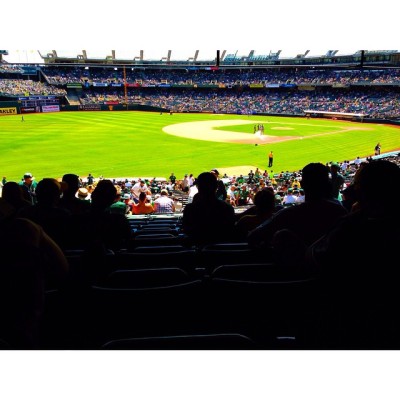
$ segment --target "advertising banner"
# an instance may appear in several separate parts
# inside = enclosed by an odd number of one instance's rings
[[[33,113],[40,112],[40,107],[21,107],[20,109],[21,113]]]
[[[25,75],[36,75],[37,73],[37,68],[35,67],[22,67],[22,74]]]
[[[299,85],[298,88],[298,90],[313,91],[315,90],[315,86],[303,85]]]
[[[51,100],[58,101],[57,96],[27,96],[23,97],[18,97],[18,100],[24,101],[25,100]]]
[[[0,116],[9,115],[16,115],[17,113],[17,108],[15,107],[6,107],[4,108],[0,108]]]
[[[216,88],[220,87],[216,84],[198,84],[196,85],[195,86],[195,87],[204,88]]]
[[[345,84],[336,83],[332,85],[332,88],[348,88],[349,86]]]
[[[82,88],[82,84],[78,83],[67,83],[66,87],[69,88],[73,88],[80,89]]]
[[[59,105],[48,105],[46,106],[42,106],[42,112],[59,112],[60,110],[60,109]]]
[[[192,84],[172,84],[171,87],[178,87],[185,88],[189,88],[198,87]]]
[[[80,105],[79,108],[80,110],[85,111],[100,111],[101,109],[101,105],[99,104],[86,104],[84,105]]]
[[[252,88],[262,88],[265,86],[262,84],[250,84],[249,87]]]

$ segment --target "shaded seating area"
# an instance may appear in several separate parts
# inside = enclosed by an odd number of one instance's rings
[[[300,269],[286,267],[276,263],[270,253],[249,248],[246,243],[218,243],[200,248],[177,245],[156,245],[140,246],[115,252],[107,251],[97,254],[89,254],[81,249],[64,251],[71,268],[67,279],[61,286],[49,286],[45,292],[44,311],[38,331],[38,349],[134,349],[138,348],[169,349],[294,349],[369,348],[373,342],[377,348],[398,348],[396,321],[392,306],[385,311],[381,302],[362,303],[352,300],[351,307],[339,302],[333,286],[326,290],[320,280]],[[12,336],[1,334],[3,348],[20,348],[21,344],[13,343]],[[353,299],[350,287],[346,299]],[[345,337],[343,329],[349,330]]]
[[[314,304],[316,300],[313,296],[315,281],[312,277],[299,272],[287,271],[273,262],[255,263],[227,264],[216,266],[206,278],[207,292],[207,299],[211,307],[215,329],[236,331],[252,337],[261,348],[268,348],[272,349],[277,347],[302,348],[307,345],[306,339],[312,327],[309,323],[315,316]]]
[[[199,330],[195,326],[202,284],[201,280],[192,278],[183,270],[176,268],[125,270],[118,270],[113,272],[102,282],[91,287],[90,292],[90,315],[93,344],[96,348],[107,341],[116,338],[182,334],[190,332],[194,333]]]
[[[272,261],[262,263],[246,254],[249,260],[245,263],[236,253],[237,249],[247,250],[244,245],[223,243],[206,249],[190,249],[165,246],[142,247],[132,252],[124,251],[107,254],[102,265],[96,259],[88,271],[98,268],[103,270],[91,275],[86,271],[76,275],[78,283],[71,281],[66,286],[48,293],[43,347],[51,349],[74,349],[127,348],[158,348],[213,349],[291,349],[308,347],[307,336],[312,327],[307,324],[315,315],[310,303],[314,281],[308,276],[290,274]],[[222,264],[201,254],[212,249],[223,250],[222,259],[229,260],[229,264]]]
[[[360,194],[358,208],[347,214],[341,212],[332,229],[315,235],[307,246],[300,246],[288,229],[276,229],[274,241],[257,243],[230,241],[223,235],[220,242],[206,237],[212,228],[200,232],[206,236],[190,245],[181,231],[179,218],[137,218],[134,222],[114,226],[113,234],[119,235],[118,226],[126,232],[128,239],[118,247],[107,248],[107,243],[114,244],[114,240],[106,241],[96,235],[82,247],[61,249],[39,225],[24,218],[7,219],[3,221],[2,237],[3,263],[1,270],[2,297],[0,337],[4,348],[73,349],[134,348],[141,345],[162,348],[209,348],[309,349],[398,349],[400,345],[396,290],[398,275],[396,264],[396,246],[399,240],[398,207],[382,200],[374,185],[377,179],[387,179],[386,186],[399,180],[399,168],[388,161],[377,161],[364,165],[357,176],[355,187],[366,188]],[[283,209],[278,216],[287,215],[288,209]],[[130,236],[130,228],[134,225],[135,233]],[[19,242],[23,233],[28,240]]]

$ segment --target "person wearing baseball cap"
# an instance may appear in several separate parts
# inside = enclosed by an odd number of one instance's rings
[[[70,211],[72,215],[84,215],[90,211],[90,201],[88,201],[90,197],[87,189],[82,187],[81,186],[81,181],[78,175],[72,173],[68,173],[63,175],[61,185],[63,193],[61,198],[59,202],[60,207],[64,208]]]
[[[29,172],[28,172],[23,175],[23,178],[19,183],[23,190],[24,198],[33,204],[33,205],[36,204],[36,191],[37,183],[34,179],[33,175]]]
[[[217,179],[217,186],[216,195],[217,199],[221,200],[226,201],[227,197],[227,191],[225,185],[222,180],[219,179],[219,171],[215,168],[210,171]]]
[[[344,176],[338,171],[340,171],[340,167],[338,163],[334,162],[333,162],[330,167],[330,179],[332,187],[332,197],[337,200],[341,200],[340,190],[344,189],[345,181]]]

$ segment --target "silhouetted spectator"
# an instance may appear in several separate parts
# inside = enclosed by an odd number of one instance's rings
[[[57,287],[63,283],[68,273],[68,263],[61,250],[57,245],[43,230],[40,226],[29,220],[21,218],[8,218],[2,219],[0,216],[0,251],[1,257],[0,280],[0,313],[1,317],[0,332],[0,337],[10,344],[11,348],[20,349],[32,349],[39,348],[41,340],[40,341],[41,324],[44,312],[44,300],[46,287]]]
[[[275,197],[273,192],[267,189],[256,192],[254,199],[254,205],[252,208],[254,209],[254,213],[248,213],[240,218],[236,223],[236,227],[241,236],[246,240],[248,232],[254,229],[273,215],[273,213],[275,210]]]
[[[122,248],[126,248],[131,237],[131,231],[129,223],[124,215],[110,212],[109,208],[115,200],[117,194],[117,190],[111,180],[103,180],[99,181],[91,196],[92,201],[91,206],[91,211],[85,219],[87,223],[86,229],[81,236],[81,240],[85,243],[85,247],[96,243],[108,249],[114,250],[118,250]]]
[[[343,175],[339,172],[340,170],[340,166],[336,163],[332,163],[330,167],[331,177],[332,192],[332,196],[334,199],[338,199],[340,194],[340,192],[343,188],[344,183],[345,181]]]
[[[332,331],[325,332],[332,343],[342,348],[346,346],[361,348],[399,348],[400,340],[400,322],[398,311],[400,303],[398,296],[398,284],[400,277],[400,271],[398,267],[398,251],[400,243],[400,209],[396,200],[400,195],[400,167],[391,162],[380,160],[370,162],[361,168],[354,181],[354,194],[357,201],[348,215],[341,219],[320,239],[309,248],[309,261],[324,285],[321,291],[324,295],[324,300],[328,305],[323,315],[328,317]],[[381,188],[390,188],[391,201],[382,194]]]
[[[13,207],[13,213],[16,213],[23,208],[28,207],[32,205],[32,203],[24,198],[23,191],[22,187],[18,183],[10,181],[4,184],[2,195],[0,199],[0,205],[1,203],[0,210],[2,207],[6,207],[6,204]]]
[[[63,196],[60,200],[59,205],[64,208],[70,211],[72,215],[81,215],[89,212],[90,208],[90,203],[77,197],[76,195],[81,185],[78,175],[72,174],[65,174],[62,179],[62,192]]]
[[[191,242],[195,244],[202,245],[207,243],[228,242],[236,239],[234,225],[235,221],[234,212],[234,208],[229,204],[222,200],[217,199],[215,194],[217,189],[217,179],[215,175],[209,172],[203,172],[198,176],[197,181],[198,192],[194,197],[192,203],[186,205],[184,209],[182,222],[184,231],[189,237]]]
[[[39,224],[52,239],[57,242],[58,245],[63,248],[68,240],[69,230],[69,216],[72,214],[67,210],[59,206],[61,193],[61,185],[56,179],[50,178],[43,178],[38,184],[36,190],[37,204],[22,209],[18,214],[19,217],[27,218]]]
[[[328,168],[324,165],[320,163],[310,163],[303,168],[301,185],[305,193],[305,202],[288,208],[285,208],[276,213],[268,220],[249,233],[248,238],[249,244],[253,246],[264,246],[268,247],[273,245],[278,258],[284,257],[287,264],[291,258],[302,263],[306,246],[310,245],[328,231],[329,228],[341,217],[346,214],[346,209],[337,202],[332,199],[331,192],[331,187]]]
[[[225,185],[223,181],[219,179],[219,171],[216,169],[212,169],[210,172],[216,176],[217,180],[217,189],[215,194],[216,194],[217,199],[221,200],[226,201],[227,197],[227,191]]]

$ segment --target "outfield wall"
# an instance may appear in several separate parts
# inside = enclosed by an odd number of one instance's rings
[[[165,112],[169,112],[169,110],[158,107],[154,107],[146,105],[136,104],[127,104],[129,105],[121,104],[88,104],[84,105],[61,105],[61,111],[142,111]]]
[[[60,105],[60,111],[142,111],[165,112],[169,112],[169,110],[162,108],[158,107],[154,107],[146,105],[136,104],[131,104],[127,105],[123,104],[90,104],[85,106],[75,105]],[[17,101],[0,101],[0,115],[12,115],[19,114],[22,112],[35,112],[34,107],[25,107],[25,111],[21,107],[21,102]],[[40,107],[35,111],[40,112]]]

